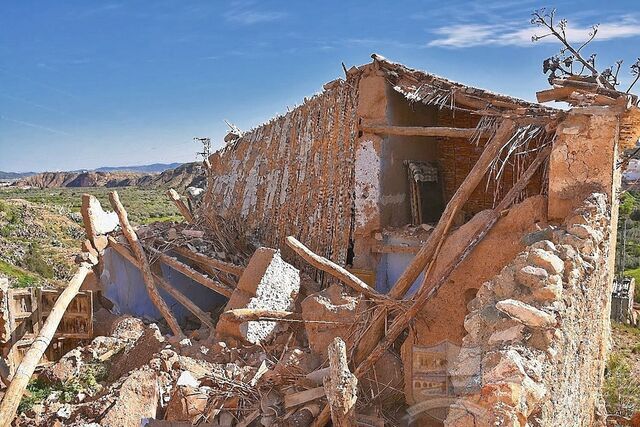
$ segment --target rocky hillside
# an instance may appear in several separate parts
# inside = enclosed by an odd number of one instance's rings
[[[158,174],[145,174],[129,172],[110,172],[96,171],[74,172],[46,172],[27,177],[16,182],[14,186],[23,187],[51,188],[74,187],[126,187],[130,186],[145,187],[167,187],[184,188],[188,186],[198,185],[204,179],[201,175],[199,163],[186,163]]]

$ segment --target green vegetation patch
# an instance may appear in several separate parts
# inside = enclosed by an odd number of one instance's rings
[[[628,360],[620,352],[615,352],[610,355],[607,365],[603,393],[608,413],[626,417],[630,417],[636,412],[640,410],[640,380],[634,377]]]
[[[37,286],[41,281],[40,277],[33,273],[0,260],[0,273],[14,280],[12,280],[13,287],[17,287],[21,288],[28,287]]]

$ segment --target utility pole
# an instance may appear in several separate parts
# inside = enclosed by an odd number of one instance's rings
[[[211,139],[208,137],[194,137],[193,140],[202,144],[203,148],[203,152],[197,152],[196,154],[201,157],[206,161],[209,157],[211,153]]]

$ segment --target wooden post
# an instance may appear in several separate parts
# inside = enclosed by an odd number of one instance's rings
[[[50,343],[52,338],[56,331],[63,316],[69,305],[78,292],[87,274],[91,271],[91,267],[87,264],[82,263],[68,285],[60,295],[49,313],[45,322],[31,346],[25,354],[11,382],[8,387],[0,404],[0,427],[10,427],[21,399],[30,379],[34,372],[36,367]]]
[[[91,210],[91,205],[99,202],[95,198],[95,197],[89,194],[82,194],[82,202],[81,211],[82,217],[87,239],[89,239],[92,245],[95,247],[95,239],[97,235],[96,229],[93,217]]]
[[[330,374],[324,378],[324,386],[329,405],[331,412],[332,425],[335,427],[349,427],[356,426],[355,404],[357,399],[357,387],[358,381],[356,377],[349,371],[346,354],[346,345],[340,337],[336,337],[328,348],[328,353],[330,369]]]
[[[160,295],[154,284],[152,272],[142,246],[135,232],[129,223],[127,213],[120,201],[117,191],[112,191],[109,196],[111,205],[118,217],[123,233],[127,240],[139,264],[148,294],[152,302],[158,309],[166,321],[173,334],[183,339],[184,335],[178,323],[165,302]]]
[[[372,299],[388,299],[387,296],[379,293],[357,277],[342,267],[325,258],[314,253],[300,242],[290,235],[286,239],[286,244],[311,265],[329,274],[338,279],[356,291]]]
[[[447,205],[438,223],[423,246],[418,252],[394,285],[388,295],[392,298],[401,299],[432,259],[442,239],[448,232],[456,216],[483,178],[490,165],[513,134],[515,129],[515,121],[506,118],[497,130],[495,135],[486,145],[481,156]],[[378,312],[356,346],[353,359],[358,363],[370,354],[384,334],[384,329],[386,321],[386,313]]]
[[[166,193],[169,198],[173,201],[180,212],[187,222],[191,223],[195,220],[191,212],[180,196],[175,190],[171,188]]]
[[[211,319],[210,315],[205,312],[201,309],[191,300],[164,280],[160,275],[153,273],[154,283],[162,288],[199,319],[205,325],[211,329],[215,329],[215,325]],[[131,254],[130,250],[118,242],[110,236],[109,239],[109,245],[117,252],[133,265],[141,270],[140,264],[135,257]]]

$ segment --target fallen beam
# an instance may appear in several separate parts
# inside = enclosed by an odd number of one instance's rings
[[[477,130],[473,128],[433,127],[399,126],[375,125],[364,125],[359,128],[362,132],[382,135],[428,137],[464,138],[468,139],[472,138],[477,134]],[[480,136],[488,136],[486,132]]]
[[[205,265],[227,273],[240,277],[245,269],[240,266],[213,258],[193,251],[184,247],[177,247],[172,249],[174,252],[199,264]]]
[[[190,278],[196,282],[228,298],[232,295],[232,289],[231,289],[222,283],[214,280],[172,257],[161,252],[153,248],[147,248],[151,253],[158,257],[159,260],[166,265]]]
[[[77,271],[67,286],[57,299],[32,345],[26,352],[9,385],[0,404],[0,426],[9,427],[13,420],[20,401],[37,365],[50,343],[69,305],[78,292],[87,274],[92,270],[88,264],[81,264]]]
[[[314,267],[331,275],[356,291],[370,298],[381,299],[388,299],[388,297],[379,293],[368,285],[363,281],[342,267],[327,259],[314,253],[291,235],[286,238],[286,244],[297,254]]]
[[[182,215],[188,223],[191,223],[195,220],[190,210],[181,198],[179,194],[175,190],[171,188],[166,193],[168,197],[172,200]]]
[[[571,87],[557,87],[537,92],[536,94],[537,101],[541,103],[553,101],[564,101],[576,90]]]
[[[193,314],[205,325],[211,329],[215,329],[215,325],[208,314],[201,309],[191,300],[182,293],[169,284],[166,280],[157,274],[153,273],[154,282],[168,293],[182,305]],[[133,265],[139,269],[140,269],[140,264],[128,248],[118,242],[113,237],[109,236],[109,245],[117,252]]]
[[[147,291],[152,302],[158,309],[166,321],[173,334],[183,339],[184,335],[176,319],[165,302],[160,295],[154,284],[153,274],[143,248],[135,232],[129,223],[127,213],[121,203],[117,191],[112,191],[109,196],[112,207],[117,214],[124,235],[129,243],[133,253],[139,264]]]

